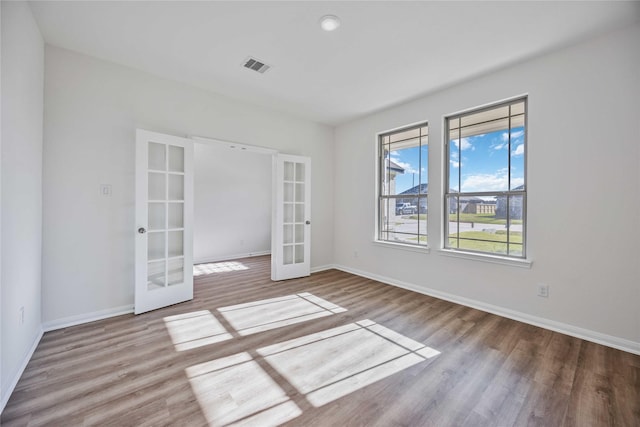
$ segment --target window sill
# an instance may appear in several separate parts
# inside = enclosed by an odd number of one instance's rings
[[[437,252],[441,255],[459,258],[504,265],[530,269],[533,263],[532,260],[511,258],[487,254],[483,254],[445,249],[441,249]]]
[[[416,252],[426,254],[430,253],[430,248],[427,246],[420,246],[393,242],[377,240],[373,240],[373,244],[378,246],[389,247],[393,248],[412,252]]]

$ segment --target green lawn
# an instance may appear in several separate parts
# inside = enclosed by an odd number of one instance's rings
[[[495,214],[478,214],[460,213],[459,217],[461,222],[474,223],[493,224],[497,224],[506,225],[506,219],[499,219],[495,218]],[[458,217],[458,214],[450,214],[450,221],[457,221]],[[522,220],[511,220],[511,224],[522,224]]]
[[[460,232],[459,249],[463,249],[500,254],[507,254],[507,235],[506,230],[499,230],[494,233],[478,231]],[[510,247],[509,254],[516,255],[522,252],[522,232],[510,232]],[[458,248],[457,243],[458,234],[451,234],[449,237],[449,245],[453,248]]]
[[[411,215],[407,218],[411,219],[416,220],[426,220],[427,218],[427,214],[417,214],[419,215],[413,214],[415,215]]]
[[[499,219],[495,218],[495,214],[476,214],[460,213],[460,222],[470,223],[489,224],[493,224],[506,225],[506,219]],[[408,219],[417,220],[427,220],[427,214],[415,214],[407,217]],[[457,221],[458,217],[457,214],[450,214],[450,221]],[[522,220],[511,220],[511,224],[522,224]]]

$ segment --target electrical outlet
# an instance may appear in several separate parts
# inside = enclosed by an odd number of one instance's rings
[[[19,310],[19,319],[20,325],[23,325],[24,323],[24,306],[21,306]]]
[[[540,297],[548,298],[549,296],[549,286],[545,284],[538,284],[537,291],[537,295]]]

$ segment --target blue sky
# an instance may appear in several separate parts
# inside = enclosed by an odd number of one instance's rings
[[[512,189],[524,183],[524,127],[512,128],[511,135],[511,151],[508,150],[508,134],[505,130],[464,138],[455,141],[450,144],[450,185],[452,189],[458,190],[458,174],[460,171],[461,191],[469,192],[490,191],[508,191],[508,162],[511,157],[511,185]],[[422,165],[420,159],[418,146],[391,152],[391,160],[405,169],[405,174],[396,176],[396,194],[406,190],[418,184],[418,171],[422,170],[420,182],[428,182],[426,170],[428,156],[427,147],[422,147]],[[460,143],[461,150],[457,149]]]

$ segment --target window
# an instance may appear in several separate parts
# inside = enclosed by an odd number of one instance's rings
[[[444,245],[445,249],[492,254],[517,258],[524,258],[526,254],[526,152],[525,148],[527,103],[526,97],[512,101],[447,117],[445,121],[446,136],[445,149],[447,160],[445,179],[444,215],[445,233]]]
[[[427,246],[427,197],[428,177],[427,173],[428,157],[428,127],[427,122],[398,130],[385,133],[379,135],[378,236],[378,240],[406,244]]]

